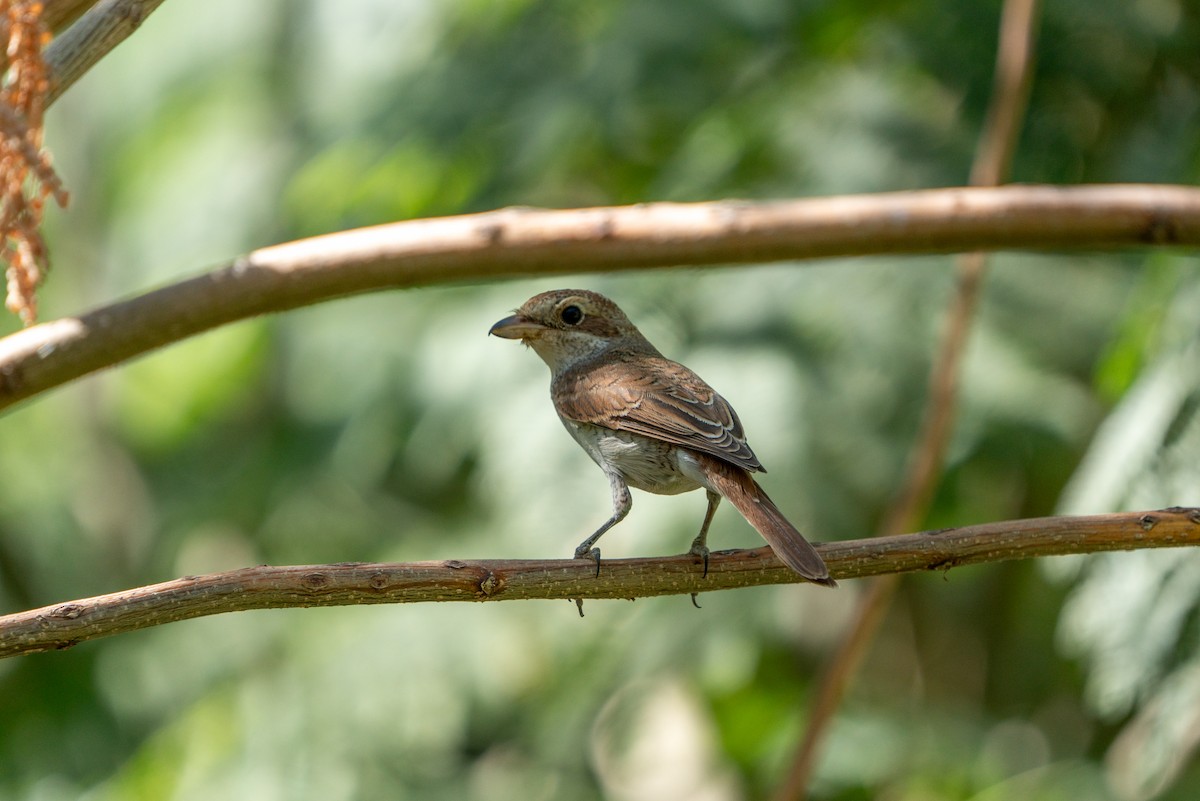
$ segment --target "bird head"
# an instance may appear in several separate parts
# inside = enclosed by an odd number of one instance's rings
[[[616,347],[654,350],[617,305],[602,295],[586,290],[563,289],[546,292],[532,297],[511,316],[496,322],[488,333],[506,339],[518,339],[531,348],[557,373],[584,359],[592,358]]]

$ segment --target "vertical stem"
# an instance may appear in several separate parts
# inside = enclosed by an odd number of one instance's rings
[[[964,353],[983,284],[987,262],[985,253],[966,253],[957,260],[958,282],[946,314],[945,326],[929,379],[928,397],[919,436],[911,452],[902,487],[885,514],[878,534],[885,536],[912,530],[926,516],[943,470],[946,450],[953,428]],[[1025,116],[1031,80],[1038,0],[1006,0],[1002,12],[992,95],[970,175],[973,186],[997,185],[1008,177],[1021,125]],[[805,799],[823,742],[846,690],[866,656],[899,584],[897,574],[874,579],[860,598],[852,626],[834,652],[819,683],[804,736],[799,743],[785,779],[774,796],[776,801],[801,801]]]

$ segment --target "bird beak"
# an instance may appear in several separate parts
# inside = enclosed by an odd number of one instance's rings
[[[508,339],[526,339],[534,337],[546,330],[545,326],[527,319],[519,314],[516,314],[496,322],[489,330],[489,334]]]

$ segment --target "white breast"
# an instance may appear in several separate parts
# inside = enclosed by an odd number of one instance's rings
[[[629,432],[617,431],[560,418],[569,432],[594,461],[607,473],[614,470],[631,487],[656,494],[672,495],[700,488],[701,484],[680,470],[679,450],[676,446]]]

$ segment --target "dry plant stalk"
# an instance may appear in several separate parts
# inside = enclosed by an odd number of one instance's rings
[[[0,0],[0,42],[4,42],[3,64],[4,80],[0,90],[0,232],[3,236],[3,257],[7,264],[7,307],[29,325],[36,321],[36,292],[48,268],[47,248],[39,230],[45,199],[51,195],[60,206],[66,206],[68,196],[46,153],[42,150],[43,116],[51,79],[41,51],[49,41],[50,35],[42,20],[43,4],[40,0]]]

